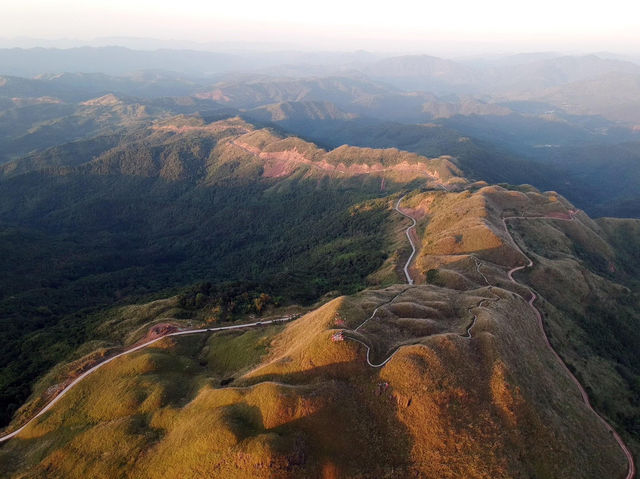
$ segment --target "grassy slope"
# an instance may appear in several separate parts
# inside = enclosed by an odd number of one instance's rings
[[[453,253],[457,258],[475,250],[492,285],[504,280],[507,266],[490,262],[492,248],[479,249],[475,243],[463,241],[464,251],[436,250],[445,266],[465,278],[464,288],[443,278],[444,287],[425,285],[413,287],[379,310],[379,319],[370,321],[356,334],[373,347],[374,359],[382,359],[399,344],[405,345],[383,369],[371,369],[364,364],[364,347],[350,340],[334,343],[329,339],[336,328],[353,328],[369,316],[371,311],[407,288],[399,285],[333,300],[280,330],[229,335],[175,341],[114,363],[78,388],[33,427],[0,450],[0,463],[16,476],[117,477],[350,477],[392,477],[416,475],[441,478],[574,477],[615,477],[625,469],[624,458],[606,431],[585,408],[569,380],[545,348],[533,314],[522,299],[514,295],[518,287],[488,289],[472,263],[443,261]],[[494,186],[470,195],[451,193],[429,212],[431,216],[446,215],[425,225],[427,235],[442,236],[453,224],[446,220],[447,208],[466,203],[489,205],[484,209],[470,208],[465,215],[478,218],[478,212],[511,206],[528,213],[565,210],[566,204],[551,195],[513,193]],[[461,338],[474,314],[478,315],[471,341]],[[485,216],[485,226],[500,236],[492,214]],[[220,380],[234,378],[231,387],[220,387]],[[420,197],[407,200],[418,207]]]
[[[640,292],[637,279],[640,270],[637,255],[640,238],[637,220],[601,219],[596,225],[585,220],[583,224],[568,224],[550,222],[542,225],[518,225],[518,234],[522,235],[524,245],[537,256],[538,265],[526,279],[543,295],[545,301],[541,304],[548,317],[551,339],[592,395],[594,405],[609,418],[629,441],[637,457],[640,453],[640,375],[638,349],[640,338],[637,327],[640,316]]]
[[[636,326],[639,308],[637,278],[639,273],[638,220],[602,219],[595,223],[581,213],[578,221],[538,220],[511,221],[510,225],[519,243],[524,246],[536,264],[532,272],[524,277],[524,282],[532,285],[541,297],[539,303],[546,315],[548,333],[553,343],[589,391],[597,408],[610,419],[638,453],[638,392],[637,345],[640,341]],[[564,212],[573,207],[554,193],[540,195],[529,187],[521,187],[513,192],[490,186],[473,195],[467,192],[454,194],[428,193],[409,198],[406,203],[424,216],[418,224],[424,232],[421,253],[416,262],[416,272],[422,279],[436,284],[467,288],[475,282],[482,284],[484,280],[478,273],[472,255],[480,259],[482,272],[491,283],[524,294],[523,290],[505,281],[503,273],[507,265],[522,264],[522,259],[514,251],[510,254],[500,217],[513,215],[536,216]]]
[[[196,117],[176,117],[122,138],[119,145],[83,162],[73,155],[100,147],[100,142],[54,149],[14,165],[22,174],[3,179],[0,191],[0,271],[0,309],[6,341],[1,358],[0,391],[3,423],[30,395],[30,384],[59,361],[69,357],[77,346],[90,339],[105,339],[96,329],[103,319],[92,313],[105,307],[173,294],[176,289],[198,282],[246,281],[274,296],[308,304],[330,291],[351,293],[378,279],[366,277],[386,261],[386,220],[391,213],[387,201],[376,200],[412,181],[423,182],[426,175],[420,171],[405,178],[386,177],[385,191],[381,191],[381,175],[358,174],[335,177],[301,164],[287,177],[263,178],[264,160],[230,144],[232,138],[252,139],[268,152],[303,151],[300,139],[282,137],[269,130],[258,130],[237,118],[211,123]],[[430,160],[401,152],[350,149],[332,154],[333,162],[376,164],[408,160],[431,165]],[[447,175],[446,161],[434,161],[435,169]],[[45,171],[27,171],[49,163],[56,165]],[[306,150],[320,152],[313,144],[304,143]],[[41,351],[34,359],[31,350]]]
[[[636,326],[639,319],[640,304],[637,285],[638,263],[634,257],[638,242],[637,220],[600,220],[601,228],[582,213],[577,222],[541,220],[513,222],[513,232],[536,264],[533,270],[524,276],[524,281],[534,287],[541,297],[539,304],[546,317],[547,330],[552,342],[591,395],[594,406],[609,419],[627,440],[637,456],[640,452],[640,419],[637,399],[639,392],[638,346],[640,339]],[[622,233],[625,239],[620,242]]]
[[[389,299],[400,287],[383,292],[335,300],[280,331],[255,331],[172,341],[110,365],[82,384],[34,426],[0,450],[0,465],[12,475],[25,473],[30,477],[247,477],[394,477],[414,474],[442,477],[506,478],[521,474],[525,477],[600,477],[619,466],[617,452],[593,418],[580,408],[578,396],[566,396],[567,381],[546,356],[534,322],[513,322],[513,315],[527,319],[527,307],[505,295],[504,303],[484,313],[473,343],[460,338],[460,327],[445,335],[416,338],[417,345],[404,348],[381,371],[364,366],[361,346],[352,342],[332,343],[329,339],[338,316],[349,324],[358,324],[380,299]],[[404,303],[424,304],[424,295],[458,295],[456,301],[476,302],[478,296],[419,286],[405,295]],[[528,361],[518,357],[523,346],[532,352]],[[230,387],[220,387],[220,379],[236,378]]]

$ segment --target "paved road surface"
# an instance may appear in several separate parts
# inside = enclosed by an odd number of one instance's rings
[[[408,284],[413,285],[414,281],[411,277],[409,270],[410,264],[416,252],[416,248],[411,235],[411,230],[416,228],[416,219],[400,210],[399,206],[401,201],[407,196],[405,195],[399,198],[395,206],[395,210],[402,215],[408,218],[412,221],[412,225],[408,227],[405,231],[405,233],[412,248],[412,252],[407,261],[404,267],[404,271]]]
[[[507,228],[507,221],[514,220],[523,220],[544,219],[564,221],[574,221],[574,215],[569,219],[539,216],[535,217],[521,217],[517,216],[507,217],[502,219],[505,230],[513,245],[527,261],[527,265],[515,267],[508,271],[508,277],[513,283],[524,287],[532,294],[528,302],[536,317],[546,345],[578,389],[585,405],[602,423],[612,435],[625,455],[628,463],[628,471],[625,479],[633,479],[635,475],[635,465],[633,456],[622,439],[612,426],[599,414],[593,409],[588,395],[581,384],[569,369],[550,343],[545,331],[540,311],[534,306],[537,296],[532,289],[514,279],[513,274],[518,271],[533,266],[533,262],[518,245]],[[179,331],[151,340],[112,357],[91,368],[78,377],[63,390],[38,413],[19,429],[0,438],[0,442],[4,442],[20,433],[26,427],[56,404],[65,394],[86,377],[110,362],[120,357],[144,348],[166,337],[260,326],[291,320],[291,316],[280,319],[251,323],[213,328]],[[407,228],[405,232],[412,248],[412,252],[404,267],[404,272],[409,286],[414,285],[408,268],[416,252],[415,246],[410,234],[410,230],[416,227],[416,220],[399,209],[399,204],[406,195],[399,199],[395,206],[396,211],[402,215],[412,220],[412,225]],[[376,368],[382,367],[398,352],[399,348],[383,361],[374,365],[370,360],[370,346],[356,338],[349,337],[347,338],[358,342],[366,347],[366,359],[369,366]],[[381,305],[376,307],[370,317],[352,331],[356,331],[375,316]],[[473,322],[463,337],[471,339],[471,330],[478,316],[474,316]],[[409,288],[405,288],[384,305],[392,302]],[[478,259],[474,257],[476,261],[476,268],[488,284],[487,278],[480,272]]]
[[[294,318],[291,316],[271,320],[212,328],[205,328],[201,329],[177,331],[154,339],[127,350],[108,359],[96,365],[83,373],[66,387],[40,411],[26,423],[21,427],[15,431],[0,437],[0,443],[9,440],[18,434],[36,419],[45,413],[50,409],[75,386],[85,378],[99,369],[118,358],[127,355],[151,345],[167,337],[188,335],[193,334],[254,327],[289,321]]]
[[[515,247],[527,261],[526,265],[513,268],[508,272],[509,279],[514,283],[523,286],[530,292],[531,296],[528,302],[536,317],[546,345],[556,359],[579,390],[584,403],[589,410],[597,417],[614,438],[623,452],[627,460],[628,466],[628,470],[625,479],[633,479],[636,471],[633,455],[615,429],[598,413],[593,409],[588,395],[584,388],[567,366],[551,344],[546,334],[541,314],[534,304],[537,298],[537,296],[531,288],[517,281],[513,277],[513,273],[533,266],[533,262],[523,251],[518,245],[513,238],[507,227],[507,221],[514,220],[522,220],[545,219],[563,221],[573,221],[575,216],[573,214],[570,219],[557,218],[553,217],[521,217],[515,216],[503,218],[503,225],[510,239]]]
[[[513,245],[527,261],[526,265],[512,268],[507,274],[510,281],[526,288],[531,295],[528,303],[535,315],[544,340],[547,347],[577,387],[586,406],[601,422],[614,438],[626,457],[628,465],[628,470],[625,479],[633,479],[636,471],[633,455],[615,429],[599,414],[593,409],[588,395],[582,385],[569,369],[550,343],[545,331],[541,313],[534,305],[537,296],[531,288],[515,280],[512,275],[518,271],[533,266],[533,261],[527,256],[516,242],[507,227],[507,221],[514,220],[523,220],[545,219],[563,221],[574,221],[576,214],[570,214],[570,218],[561,218],[540,216],[530,217],[523,217],[515,216],[502,218],[503,225],[508,236]],[[413,285],[413,280],[410,275],[408,268],[416,250],[409,231],[416,226],[415,219],[399,210],[399,205],[404,196],[398,200],[395,206],[396,211],[412,220],[412,224],[405,232],[413,250],[404,268],[405,274],[409,285]],[[371,367],[378,368],[384,366],[399,350],[397,349],[381,363],[371,363],[370,358],[370,346],[358,339],[349,336],[345,338],[360,342],[366,349],[366,362]],[[379,308],[384,305],[392,302],[409,288],[407,288],[396,295],[389,301],[375,308],[371,316],[352,331],[356,331],[369,321],[374,318]],[[480,261],[474,256],[477,271],[491,289],[491,286],[485,275],[480,271]],[[473,322],[462,337],[471,340],[471,330],[477,321],[477,315],[474,315]],[[479,307],[487,300],[482,300],[478,306]]]
[[[405,195],[399,198],[395,206],[395,210],[402,215],[410,219],[413,223],[404,231],[412,248],[412,252],[407,261],[404,267],[404,271],[407,281],[410,286],[414,283],[409,271],[409,266],[416,252],[416,248],[412,238],[410,232],[416,225],[416,220],[411,216],[406,214],[399,209],[400,202],[407,196]],[[370,346],[357,338],[347,337],[347,338],[358,342],[366,347],[366,360],[368,365],[372,367],[377,368],[384,366],[395,354],[398,350],[394,351],[390,356],[380,363],[372,363],[370,359]],[[370,316],[353,330],[355,332],[363,326],[370,320],[374,318],[379,308],[394,301],[398,297],[410,288],[405,288],[390,300],[377,306]]]

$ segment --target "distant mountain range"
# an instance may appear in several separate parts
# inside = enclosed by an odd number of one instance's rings
[[[17,436],[0,435],[1,477],[257,478],[340,477],[418,477],[498,479],[631,477],[640,448],[640,125],[638,65],[606,56],[561,56],[550,53],[453,60],[420,55],[385,57],[366,53],[222,52],[89,48],[0,50],[0,212],[0,424]]]
[[[240,77],[219,82],[192,80],[174,73],[140,72],[123,77],[80,73],[46,74],[30,79],[6,76],[0,78],[0,143],[3,161],[13,160],[42,149],[90,137],[116,135],[179,114],[200,114],[203,118],[241,115],[249,121],[280,128],[332,148],[345,144],[378,147],[396,147],[430,156],[453,155],[467,174],[492,181],[525,182],[560,191],[589,211],[599,214],[619,214],[637,216],[637,185],[633,172],[625,183],[614,180],[628,168],[628,160],[611,159],[603,145],[621,145],[616,151],[630,151],[640,140],[640,130],[631,121],[640,110],[634,109],[635,75],[619,73],[545,89],[531,96],[515,95],[495,99],[466,95],[437,96],[431,93],[406,91],[360,75],[300,78]],[[558,62],[565,67],[555,77],[568,81],[593,72],[599,60],[587,57],[582,72],[569,74],[568,59],[534,60],[531,66]],[[586,149],[594,152],[588,164],[578,166],[573,156]],[[613,68],[618,62],[602,59],[603,68]],[[603,173],[611,176],[611,181],[601,182],[596,179]],[[432,57],[420,57],[410,61],[433,62]],[[613,119],[604,118],[597,112],[607,112]],[[631,64],[622,63],[623,68],[632,70]],[[618,210],[618,201],[625,205]]]

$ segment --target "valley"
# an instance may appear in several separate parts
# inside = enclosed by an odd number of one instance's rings
[[[10,478],[398,478],[634,478],[640,450],[640,199],[638,116],[632,109],[640,65],[605,55],[527,54],[480,59],[447,59],[424,55],[323,54],[156,51],[87,47],[47,51],[0,51],[0,179],[0,476]],[[66,72],[32,74],[30,68],[64,61]],[[176,70],[130,71],[133,60],[141,66],[176,65]],[[102,73],[87,73],[81,68],[101,62]]]

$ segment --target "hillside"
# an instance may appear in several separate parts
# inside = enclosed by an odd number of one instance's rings
[[[469,96],[449,96],[441,98],[429,91],[403,91],[386,84],[369,80],[359,75],[349,77],[336,77],[304,79],[267,77],[259,79],[241,79],[215,84],[212,90],[197,93],[195,97],[213,100],[222,104],[246,110],[248,116],[262,121],[339,120],[351,119],[357,117],[398,121],[423,121],[460,115],[507,114],[511,112],[508,107]]]
[[[616,241],[628,223],[603,222],[604,230],[554,192],[542,194],[529,186],[515,190],[477,184],[460,192],[416,191],[401,202],[402,210],[418,220],[419,255],[412,270],[418,285],[392,285],[330,300],[291,323],[257,330],[166,338],[153,346],[114,361],[79,384],[57,406],[0,449],[0,462],[12,477],[49,475],[71,477],[187,477],[395,477],[399,476],[504,478],[517,477],[624,477],[627,465],[619,446],[597,417],[586,407],[575,385],[547,346],[528,301],[529,289],[508,279],[512,270],[525,262],[519,248],[535,259],[532,270],[518,274],[519,282],[532,285],[542,296],[536,304],[545,312],[545,327],[553,344],[584,383],[597,406],[639,447],[632,423],[621,423],[619,413],[632,406],[607,400],[613,383],[619,392],[633,387],[633,370],[612,369],[607,347],[595,351],[576,330],[591,323],[578,321],[569,314],[582,294],[570,288],[588,288],[594,296],[607,294],[610,308],[625,308],[624,284],[634,285],[607,264],[626,260]],[[399,268],[403,254],[401,216],[391,218],[389,233],[399,251],[394,262]],[[603,323],[600,336],[616,332],[620,324]],[[508,232],[501,219],[512,215],[525,219],[510,220]],[[627,359],[634,353],[618,349]]]
[[[573,207],[555,193],[541,195],[529,187],[511,191],[489,186],[474,193],[417,195],[412,201],[422,239],[414,270],[417,277],[436,285],[470,288],[469,272],[480,274],[495,286],[508,287],[500,271],[505,267],[522,261],[522,256],[515,251],[500,218],[512,216],[533,218],[508,221],[509,229],[519,245],[534,262],[534,267],[521,277],[525,283],[531,285],[540,297],[538,303],[545,316],[545,327],[553,345],[592,395],[593,402],[608,418],[631,435],[637,450],[638,409],[636,404],[638,371],[635,365],[635,345],[639,339],[634,324],[638,321],[639,293],[637,280],[638,262],[635,253],[639,239],[636,220],[603,219],[593,223],[583,212],[574,213]]]
[[[238,118],[208,123],[197,115],[172,117],[165,120],[157,120],[145,129],[129,128],[130,133],[112,139],[103,136],[87,141],[72,143],[40,152],[3,165],[0,171],[8,177],[44,169],[51,172],[67,173],[70,166],[80,173],[107,175],[119,174],[147,177],[159,177],[171,181],[181,179],[202,180],[218,182],[231,173],[239,179],[260,176],[264,178],[283,178],[300,172],[301,178],[320,175],[351,177],[386,177],[393,180],[402,176],[404,182],[420,177],[448,181],[461,174],[450,157],[432,159],[391,148],[382,150],[343,146],[328,152],[309,142],[290,136],[284,136],[267,129],[258,129]],[[242,171],[234,172],[242,164]]]
[[[197,74],[203,72],[203,65],[207,65],[207,71],[225,71],[245,62],[233,55],[189,50],[174,50],[164,49],[152,51],[136,50],[115,46],[99,47],[53,48],[22,48],[0,49],[0,62],[3,66],[4,73],[21,76],[33,76],[45,73],[49,74],[99,72],[114,75],[125,75],[142,70],[179,71]]]
[[[188,79],[176,73],[148,71],[118,76],[80,73],[46,74],[30,79],[5,76],[0,82],[0,162],[8,162],[27,155],[38,161],[45,149],[55,146],[65,149],[68,142],[86,142],[102,136],[120,137],[181,114],[199,114],[209,122],[239,115],[251,123],[274,127],[313,142],[328,150],[345,144],[374,148],[394,147],[429,157],[452,156],[467,177],[493,182],[530,183],[541,189],[555,189],[592,215],[639,216],[636,180],[626,176],[628,144],[638,142],[638,132],[634,130],[633,105],[637,67],[630,63],[592,56],[572,57],[524,55],[483,64],[446,61],[429,57],[401,57],[379,61],[399,65],[390,71],[396,74],[429,71],[432,79],[451,84],[452,90],[438,95],[428,91],[407,91],[368,77],[362,64],[359,71],[335,73],[317,68],[317,75],[228,75],[221,81]],[[447,72],[473,72],[475,94],[459,93]],[[625,178],[625,185],[609,187],[618,178]],[[593,160],[584,165],[577,165],[585,154]],[[608,176],[604,182],[597,181],[601,174]]]
[[[329,102],[339,105],[347,105],[363,98],[369,98],[389,92],[389,87],[361,78],[340,77],[310,78],[275,78],[271,77],[257,78],[253,77],[247,80],[221,82],[214,85],[212,89],[202,91],[196,94],[196,98],[209,99],[227,105],[239,108],[255,108],[263,105],[290,101],[299,102],[304,101]]]
[[[640,126],[640,115],[638,115],[638,96],[640,89],[640,70],[632,73],[612,73],[585,80],[573,82],[565,86],[549,89],[538,96],[539,100],[555,105],[570,113],[578,115],[599,115],[610,120],[621,122],[633,126]]]
[[[585,81],[606,75],[623,74],[640,74],[640,65],[631,62],[614,59],[604,58],[593,54],[590,55],[562,56],[521,63],[515,71],[515,76],[513,65],[503,67],[495,73],[502,78],[497,81],[497,90],[503,93],[530,93],[542,91],[547,88],[562,87],[571,83]]]
[[[315,101],[305,102],[296,102],[289,101],[262,106],[246,113],[251,117],[259,121],[277,122],[288,121],[294,121],[343,120],[348,120],[354,118],[355,114],[350,114],[342,111],[333,104],[329,102],[319,102]]]
[[[364,72],[377,80],[386,82],[406,90],[418,90],[439,93],[465,93],[475,90],[475,85],[482,77],[482,73],[473,68],[454,61],[426,55],[410,55],[383,59],[364,68]]]
[[[559,192],[593,216],[640,217],[637,192],[640,187],[636,172],[637,133],[622,129],[603,119],[591,119],[578,126],[560,117],[544,119],[521,114],[505,115],[457,116],[428,123],[418,124],[369,120],[361,118],[347,121],[279,121],[275,123],[291,132],[319,143],[327,148],[336,147],[344,143],[375,148],[393,147],[431,157],[451,155],[465,176],[494,183],[530,183],[541,189],[552,189]]]
[[[504,95],[518,94],[527,95],[549,88],[553,88],[610,74],[640,74],[640,66],[631,62],[605,58],[595,55],[528,55],[524,54],[504,57],[486,61],[470,61],[445,59],[426,55],[409,55],[386,58],[365,66],[360,69],[367,76],[405,90],[415,90],[431,92],[441,95],[457,94]]]
[[[633,479],[640,448],[640,220],[640,183],[640,134],[634,110],[640,66],[606,55],[569,56],[551,52],[444,59],[426,55],[393,56],[367,52],[272,52],[266,42],[261,51],[130,50],[122,48],[0,50],[0,171],[0,474],[1,478],[316,478]]]
[[[386,204],[374,201],[409,184],[456,182],[456,166],[448,159],[430,159],[401,151],[345,147],[328,152],[298,138],[281,136],[269,130],[256,128],[237,118],[209,123],[197,117],[177,117],[113,138],[97,139],[56,148],[2,166],[6,177],[0,180],[0,243],[4,253],[0,261],[0,306],[7,335],[1,358],[3,367],[0,377],[3,422],[26,400],[34,380],[92,336],[98,320],[91,316],[96,310],[140,299],[156,298],[199,282],[243,281],[245,288],[309,304],[332,290],[350,294],[367,285],[367,276],[378,268],[389,255],[384,223],[390,212]],[[36,359],[22,345],[26,340],[41,352]]]

